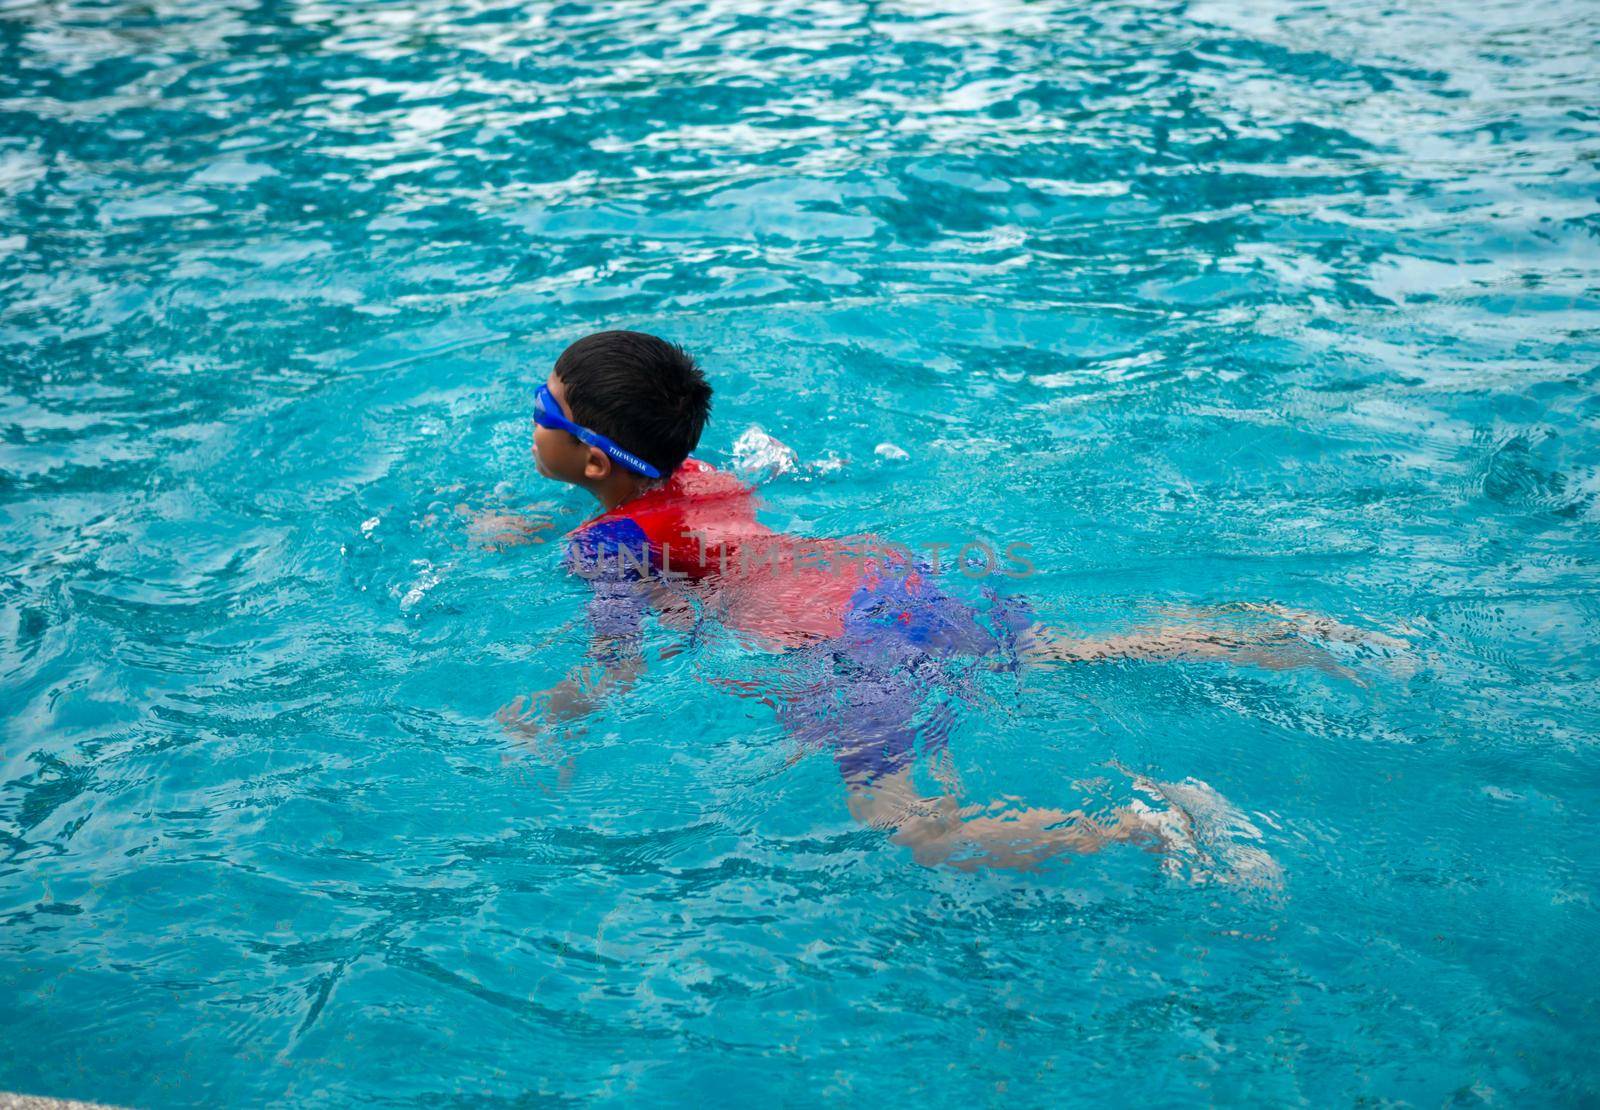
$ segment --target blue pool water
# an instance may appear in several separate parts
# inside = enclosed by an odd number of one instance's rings
[[[151,1107],[460,1100],[999,1106],[1102,1102],[1567,1104],[1600,1097],[1597,855],[1600,851],[1600,433],[1600,9],[1579,0],[1074,2],[564,3],[431,0],[0,0],[0,1087]],[[632,697],[533,750],[494,721],[499,706],[554,682],[584,649],[581,584],[561,576],[554,544],[486,549],[471,515],[509,508],[579,523],[583,498],[539,483],[527,454],[531,392],[565,342],[604,325],[657,330],[696,351],[719,389],[703,456],[732,466],[759,429],[794,451],[795,466],[759,466],[770,523],[815,534],[1032,543],[1039,572],[1017,586],[1054,623],[1108,631],[1181,607],[1273,600],[1408,637],[1413,673],[1354,660],[1366,686],[1313,671],[1121,664],[978,678],[950,724],[949,759],[974,800],[1069,807],[1126,795],[1129,773],[1208,783],[1283,873],[1279,888],[1196,882],[1134,847],[1021,875],[928,868],[851,818],[831,759],[794,746],[767,707],[726,688],[784,663],[652,626],[649,671]]]

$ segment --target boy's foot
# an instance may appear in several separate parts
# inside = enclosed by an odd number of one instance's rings
[[[1167,858],[1163,866],[1168,873],[1198,885],[1213,883],[1273,889],[1282,888],[1282,868],[1265,850],[1248,842],[1262,840],[1262,832],[1247,816],[1208,784],[1191,777],[1175,783],[1162,783],[1141,775],[1132,775],[1134,788],[1160,804],[1158,809],[1136,799],[1130,806],[1159,838]]]

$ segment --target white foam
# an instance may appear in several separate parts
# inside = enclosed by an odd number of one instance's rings
[[[442,574],[427,560],[414,560],[412,566],[421,568],[421,572],[400,598],[399,606],[402,611],[410,611],[424,599],[427,593],[442,581]]]
[[[799,463],[795,451],[757,426],[751,426],[741,433],[733,445],[734,469],[745,477],[767,479],[794,471]]]

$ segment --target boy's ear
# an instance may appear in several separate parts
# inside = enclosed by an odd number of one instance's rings
[[[605,452],[593,447],[589,447],[585,464],[585,478],[592,481],[601,481],[610,475],[613,464],[612,460]]]

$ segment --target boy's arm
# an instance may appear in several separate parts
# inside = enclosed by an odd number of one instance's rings
[[[604,578],[593,581],[594,592],[587,606],[591,641],[586,661],[575,666],[563,680],[544,692],[547,717],[553,724],[590,714],[611,692],[628,690],[644,669],[642,620],[650,599],[645,582],[620,578]]]
[[[546,534],[554,528],[553,522],[548,516],[524,510],[518,511],[496,508],[473,509],[467,502],[455,505],[455,514],[466,522],[466,530],[468,541],[486,550],[500,550],[530,544],[542,544],[546,542]],[[544,506],[529,506],[534,510]]]
[[[592,713],[613,693],[626,691],[643,671],[643,618],[651,600],[647,581],[610,571],[591,579],[592,594],[586,609],[591,641],[585,660],[574,666],[562,680],[529,698],[518,697],[500,710],[496,717],[509,729],[531,739],[547,726],[574,720]]]
[[[508,724],[515,724],[521,732],[538,732],[538,723],[531,718],[542,709],[544,724],[556,724],[580,718],[593,712],[611,694],[629,689],[645,667],[641,658],[605,663],[589,663],[577,665],[562,680],[533,697],[527,713],[522,712],[523,700],[519,697],[503,710],[501,719]]]

